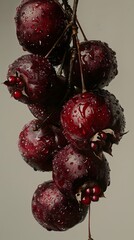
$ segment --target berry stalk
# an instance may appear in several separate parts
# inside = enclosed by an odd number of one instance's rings
[[[56,47],[63,37],[64,35],[67,31],[72,25],[72,22],[70,22],[66,27],[60,36],[54,44],[48,53],[47,53],[45,57],[48,58],[51,53],[55,47]]]
[[[81,81],[82,89],[82,93],[86,92],[86,89],[84,81],[83,73],[81,60],[80,49],[79,41],[77,36],[76,35],[76,39],[77,51],[78,56],[80,71]]]
[[[69,17],[71,16],[73,11],[70,5],[69,5],[67,0],[64,0],[62,1],[66,11],[68,13]],[[76,21],[81,32],[83,36],[84,40],[84,41],[88,41],[88,40],[84,32],[80,23],[78,19],[76,19]]]
[[[90,210],[90,206],[89,204],[88,217],[88,240],[93,240],[91,236],[91,225],[90,212],[91,208]]]
[[[79,0],[74,0],[73,8],[73,12],[72,19],[73,25],[76,21],[76,16],[78,4]]]

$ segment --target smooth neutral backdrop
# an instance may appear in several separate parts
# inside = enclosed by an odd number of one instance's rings
[[[99,203],[92,204],[91,215],[91,219],[92,235],[95,240],[119,240],[134,239],[134,160],[133,156],[134,144],[134,84],[134,6],[134,0],[79,0],[78,18],[88,38],[107,42],[112,49],[116,51],[117,55],[119,73],[109,86],[108,90],[115,94],[124,109],[126,120],[126,129],[129,133],[125,135],[119,145],[113,147],[113,157],[107,156],[111,169],[111,184],[106,193],[106,198],[99,201]],[[87,219],[82,223],[71,229],[65,232],[48,232],[39,225],[34,219],[31,212],[31,201],[33,193],[39,184],[51,178],[51,173],[34,172],[22,159],[18,151],[17,143],[19,134],[24,124],[33,119],[33,117],[26,106],[12,99],[4,85],[0,83],[0,240],[42,240],[46,239],[57,240],[66,240],[70,239],[87,240]],[[14,19],[16,8],[20,2],[19,0],[1,0],[0,5],[0,82],[5,82],[8,66],[9,64],[19,57],[24,54],[17,40]],[[79,39],[83,40],[81,34]]]

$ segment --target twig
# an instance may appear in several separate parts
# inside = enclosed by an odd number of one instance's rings
[[[81,60],[81,56],[79,46],[79,41],[77,35],[76,37],[77,51],[79,63],[80,69],[81,81],[82,89],[82,93],[86,92],[85,82],[84,81],[83,72]]]
[[[72,26],[72,22],[70,22],[66,27],[60,36],[54,44],[48,53],[47,53],[45,57],[47,58],[50,54],[60,41],[69,28]]]
[[[74,0],[73,9],[72,21],[74,25],[76,22],[76,18],[77,8],[79,0]]]
[[[90,214],[90,206],[89,204],[88,217],[88,240],[93,240],[91,236],[91,227]]]
[[[78,27],[79,27],[84,39],[84,41],[88,41],[88,40],[81,26],[79,20],[78,22],[78,18],[77,21]]]

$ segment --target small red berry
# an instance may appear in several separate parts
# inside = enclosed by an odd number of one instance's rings
[[[101,132],[100,135],[100,136],[102,140],[106,140],[107,138],[107,134],[105,132]]]
[[[95,202],[99,201],[99,196],[95,195],[94,195],[92,196],[91,197],[91,201]]]
[[[16,77],[16,83],[18,83],[22,80],[21,79],[20,77]]]
[[[17,100],[19,100],[22,96],[22,92],[19,90],[15,90],[13,93],[13,97]]]
[[[92,150],[96,152],[98,149],[98,144],[95,142],[91,142],[91,146]]]
[[[19,88],[23,88],[24,87],[24,83],[21,78],[17,77],[16,80],[17,85]]]
[[[91,189],[89,188],[87,188],[85,192],[87,196],[88,194],[88,197],[91,193]]]
[[[88,196],[84,196],[81,201],[83,203],[81,204],[88,205],[91,203],[91,198]]]
[[[95,185],[92,189],[92,191],[95,196],[99,196],[101,193],[101,188],[100,187],[96,185],[96,187]]]
[[[9,76],[8,81],[9,84],[12,85],[16,84],[16,77],[14,76]]]

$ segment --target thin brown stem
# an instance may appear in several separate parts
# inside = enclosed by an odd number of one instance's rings
[[[91,227],[90,214],[90,209],[91,211],[90,206],[89,204],[88,217],[88,240],[93,240],[91,236]]]
[[[73,9],[72,22],[75,23],[76,23],[76,18],[77,8],[79,0],[74,0]]]
[[[82,93],[86,92],[85,82],[84,81],[83,72],[81,58],[80,50],[79,45],[79,41],[77,36],[76,38],[77,50],[79,63],[80,69],[81,81],[82,89]]]
[[[68,80],[68,87],[70,90],[72,83],[71,85],[71,80],[73,69],[74,64],[76,55],[76,48],[73,48],[71,56],[70,65],[69,73]]]
[[[78,56],[80,71],[81,79],[82,89],[82,93],[86,92],[85,84],[84,82],[83,71],[82,67],[81,58],[79,46],[78,33],[78,28],[76,22],[77,22],[77,18],[76,14],[77,12],[77,8],[79,0],[74,0],[73,11],[72,20],[73,24],[72,29],[73,45],[73,49],[75,50],[75,56],[77,52]],[[73,62],[74,64],[74,61]]]
[[[71,7],[68,3],[68,0],[62,0],[63,4],[65,8],[65,11],[66,9],[70,16],[73,12],[73,11]],[[84,40],[84,41],[88,41],[88,40],[83,30],[83,28],[82,28],[80,23],[78,19],[76,17],[76,21],[80,30],[83,36]]]
[[[71,89],[72,87],[71,77],[72,77],[73,68],[76,56],[77,50],[76,38],[78,31],[76,23],[76,18],[77,8],[79,0],[74,0],[73,8],[72,19],[72,37],[73,45],[70,61],[69,73],[68,78],[68,89]]]
[[[70,22],[66,27],[60,36],[54,44],[50,50],[45,57],[47,58],[50,54],[60,41],[68,29],[72,26],[72,22]]]
[[[83,36],[84,40],[84,41],[88,41],[88,40],[83,30],[79,21],[78,20],[77,18],[77,23],[80,30]]]
[[[72,17],[72,21],[70,21],[60,36],[54,44],[50,50],[45,57],[47,58],[53,50],[61,40],[62,38],[69,28],[73,27],[72,26],[76,21],[76,16],[77,8],[79,0],[74,0],[73,11]],[[64,4],[67,4],[67,2],[64,2]]]
[[[62,75],[64,65],[67,53],[67,50],[64,54],[61,64],[57,72],[57,75],[60,76]]]

